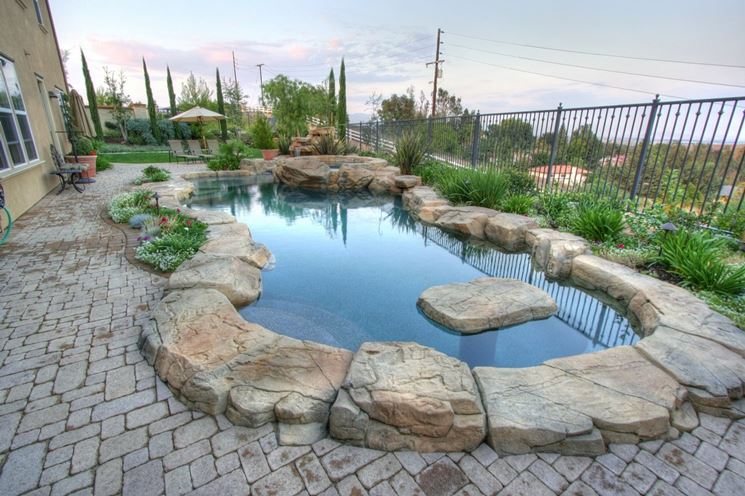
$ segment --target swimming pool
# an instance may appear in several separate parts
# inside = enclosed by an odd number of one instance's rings
[[[274,183],[271,176],[257,176],[247,179],[195,181],[195,195],[186,202],[190,208],[225,211],[249,226],[255,240],[265,244],[277,260],[272,269],[263,271],[263,292],[259,301],[239,311],[248,320],[293,337],[356,350],[365,341],[413,341],[434,348],[474,366],[518,367],[536,365],[550,358],[578,354],[636,342],[638,338],[626,318],[601,301],[577,289],[546,280],[540,272],[533,271],[529,255],[504,253],[487,243],[474,242],[413,220],[401,206],[399,197],[373,196],[368,193],[329,194],[292,188]],[[416,301],[421,292],[434,285],[466,281],[485,276],[516,278],[549,292],[559,307],[554,317],[473,335],[462,335],[446,330],[426,318],[417,308]]]

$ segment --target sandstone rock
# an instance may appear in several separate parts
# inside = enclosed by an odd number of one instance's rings
[[[728,408],[733,400],[741,398],[745,392],[745,359],[714,341],[664,327],[658,327],[653,334],[634,345],[647,358],[667,372],[680,383],[689,388],[689,397],[696,406],[701,405]]]
[[[253,266],[262,269],[268,265],[273,261],[272,255],[264,245],[253,241],[247,225],[239,223],[234,223],[223,226],[210,226],[207,235],[208,240],[200,249],[201,253],[219,255],[232,255]]]
[[[541,289],[518,280],[498,278],[482,278],[464,283],[456,283],[432,287],[424,291],[417,300],[417,305],[428,317],[449,328],[468,334],[504,327],[532,320],[547,318],[556,312],[557,306],[551,297]]]
[[[420,176],[410,175],[399,175],[394,177],[395,185],[403,190],[413,188],[422,184]]]
[[[467,365],[432,349],[413,343],[394,343],[364,343],[355,355],[341,390],[331,410],[330,431],[332,436],[355,444],[383,450],[458,451],[474,449],[481,442],[485,434],[484,413],[476,387]]]
[[[329,166],[322,162],[314,160],[307,160],[312,157],[300,157],[292,159],[278,159],[277,164],[273,171],[275,179],[290,186],[317,189],[326,189],[329,184],[329,174],[330,170]]]
[[[339,175],[336,182],[340,190],[361,190],[366,189],[375,176],[373,172],[362,164],[343,164],[339,170]]]
[[[273,171],[274,167],[276,166],[276,162],[273,160],[267,161],[263,159],[245,159],[241,160],[240,167],[241,171],[245,171],[251,174],[260,174],[266,172]]]
[[[665,407],[679,402],[678,390],[672,387],[671,380],[659,371],[654,372],[651,365],[646,365],[643,370],[654,374],[653,379],[641,381],[639,385],[624,383],[627,374],[619,364],[626,357],[632,358],[632,363],[643,366],[638,357],[633,356],[633,351],[625,351],[608,355],[608,366],[604,365],[603,351],[585,356],[593,357],[577,367],[567,367],[568,373],[557,366],[571,364],[571,358],[548,362],[555,364],[519,369],[505,369],[478,367],[473,371],[480,389],[487,415],[489,430],[488,439],[493,448],[502,453],[524,453],[534,450],[560,450],[571,445],[571,453],[576,454],[579,447],[585,445],[594,453],[598,446],[592,438],[570,442],[573,437],[590,434],[597,427],[607,439],[653,439],[665,436],[670,428],[670,411]],[[654,391],[655,384],[661,384],[664,392]],[[655,392],[651,398],[644,397],[650,390]]]
[[[689,432],[698,427],[699,423],[698,416],[693,406],[690,402],[684,402],[679,409],[673,411],[671,419],[673,427],[674,427],[681,431]]]
[[[525,234],[528,229],[538,228],[537,223],[528,217],[520,215],[505,213],[500,213],[490,217],[485,227],[485,235],[488,240],[509,251],[519,251],[526,248]]]
[[[181,213],[187,216],[204,223],[210,225],[231,224],[236,222],[235,218],[229,214],[224,212],[209,210],[195,210],[186,208],[182,208]]]
[[[572,269],[572,260],[576,257],[585,253],[589,250],[589,244],[584,239],[574,235],[549,229],[528,229],[525,234],[526,243],[531,250],[534,263],[538,269],[544,271],[549,278],[562,279],[569,277]]]
[[[199,252],[191,259],[183,263],[170,277],[167,284],[168,289],[210,288],[218,290],[228,298],[234,306],[243,306],[252,303],[258,299],[261,293],[261,271],[236,257],[227,255],[218,255]]]
[[[463,207],[448,207],[439,211],[439,216],[434,220],[434,224],[440,227],[478,238],[483,239],[485,238],[484,230],[489,218],[499,213],[497,211],[481,207],[465,206]]]
[[[418,186],[404,191],[402,197],[403,205],[410,213],[415,218],[420,218],[428,222],[434,222],[436,218],[428,217],[426,220],[422,214],[425,209],[429,211],[437,207],[448,206],[447,200],[442,197],[432,188],[425,186]]]
[[[269,422],[298,426],[287,431],[286,439],[307,440],[319,431],[318,424],[325,425],[329,409],[344,378],[352,356],[349,351],[310,342],[304,342],[276,334],[260,326],[244,321],[224,295],[213,289],[175,290],[167,295],[152,313],[161,343],[155,362],[156,373],[187,403],[207,413],[214,414],[224,413],[237,424],[257,427]]]

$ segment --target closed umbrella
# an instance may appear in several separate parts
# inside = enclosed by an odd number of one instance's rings
[[[199,123],[202,130],[202,135],[203,147],[206,147],[206,141],[204,137],[202,123],[222,120],[226,118],[224,115],[212,111],[199,106],[197,106],[172,117],[168,120],[179,122],[186,122]]]

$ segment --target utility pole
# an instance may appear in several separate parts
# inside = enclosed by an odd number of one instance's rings
[[[233,50],[232,54],[233,66],[234,78],[234,82],[237,86],[237,76],[236,65],[235,54]]]
[[[265,65],[264,63],[256,64],[256,65],[259,69],[260,80],[261,96],[261,105],[264,106],[264,100],[263,85],[262,66]]]
[[[435,62],[426,63],[426,66],[434,65],[433,93],[432,94],[432,112],[431,116],[434,118],[436,114],[437,81],[439,74],[439,65],[445,61],[440,59],[440,47],[441,43],[440,38],[442,31],[439,27],[437,31]]]

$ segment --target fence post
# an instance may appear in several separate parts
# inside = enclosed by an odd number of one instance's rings
[[[652,139],[652,135],[656,118],[657,111],[660,103],[659,95],[656,95],[651,107],[641,151],[632,187],[629,199],[633,200],[638,193],[649,149]]]
[[[545,187],[546,191],[550,191],[553,167],[554,163],[556,159],[561,118],[563,110],[562,103],[560,103],[557,108],[551,146],[550,156],[547,170]]]
[[[471,167],[476,168],[479,153],[480,131],[481,126],[480,121],[480,114],[478,111],[475,117],[472,137],[471,160]]]
[[[362,139],[363,125],[361,121],[359,124],[359,135],[358,137],[360,150],[362,147]]]
[[[379,126],[379,122],[377,119],[375,122],[375,152],[379,154],[380,148],[380,141]]]

